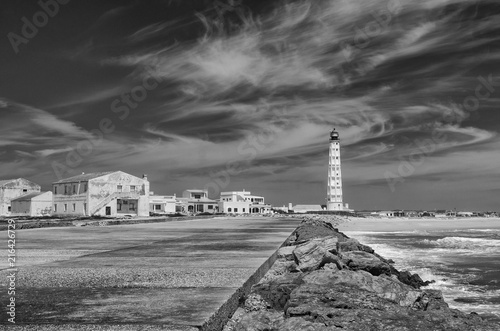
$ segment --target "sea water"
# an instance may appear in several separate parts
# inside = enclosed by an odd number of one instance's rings
[[[446,301],[451,308],[456,308],[468,313],[473,312],[481,314],[489,319],[500,321],[500,229],[459,229],[461,230],[394,232],[365,232],[345,231],[346,234],[371,247],[381,256],[395,261],[395,267],[399,270],[407,270],[413,273],[418,273],[422,279],[435,282],[424,288],[441,290]]]

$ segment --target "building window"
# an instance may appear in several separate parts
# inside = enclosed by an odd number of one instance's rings
[[[65,184],[64,189],[64,194],[67,194],[68,192],[68,188]]]
[[[161,208],[162,210],[161,205],[157,204],[156,206],[155,204],[155,210],[161,210]]]
[[[67,212],[67,204],[64,204],[64,211]]]
[[[122,204],[123,203],[119,202],[117,204],[117,210],[120,211],[122,210]]]
[[[28,190],[27,189],[23,189],[23,192],[27,192]]]
[[[245,208],[243,208],[242,211],[245,212]]]
[[[238,208],[234,208],[234,212],[238,212]]]
[[[76,204],[74,203],[72,204],[73,210],[74,213],[76,210]]]
[[[83,210],[84,208],[84,212],[86,215],[87,211],[87,203],[84,203]]]
[[[201,199],[201,195],[197,194],[195,194],[194,197],[196,199]]]
[[[123,188],[122,185],[118,185],[117,187],[117,191],[120,192],[122,192]]]
[[[135,207],[135,203],[131,202],[129,204],[129,209],[130,211],[134,211],[136,210]]]
[[[130,187],[130,191],[133,192],[137,191],[136,190],[136,186],[132,185]]]
[[[57,188],[55,185],[54,190],[54,194],[57,194]]]
[[[77,192],[77,186],[75,185],[73,185],[73,194],[76,194]]]
[[[83,192],[87,192],[87,183],[85,183],[83,187]]]
[[[54,212],[57,212],[57,204],[54,204]]]
[[[11,212],[11,206],[8,206],[8,212]]]
[[[228,208],[228,212],[232,212],[232,208]]]
[[[208,205],[208,209],[211,210],[215,209],[213,207],[215,206],[211,205]]]

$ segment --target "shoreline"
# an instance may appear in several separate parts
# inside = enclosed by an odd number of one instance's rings
[[[340,231],[353,232],[406,232],[410,231],[441,230],[485,229],[489,229],[500,228],[500,218],[451,218],[447,219],[425,218],[363,218],[351,217],[344,221],[335,225]]]

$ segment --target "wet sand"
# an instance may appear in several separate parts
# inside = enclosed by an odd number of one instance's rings
[[[443,219],[439,218],[358,218],[352,217],[347,220],[337,225],[339,231],[356,231],[379,232],[391,232],[421,230],[444,230],[467,229],[479,229],[500,228],[500,218],[447,218]]]

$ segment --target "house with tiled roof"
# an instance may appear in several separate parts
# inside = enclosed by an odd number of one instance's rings
[[[121,171],[112,171],[108,172],[87,173],[63,179],[53,183],[53,215],[80,216],[108,216],[112,217],[129,216],[149,216],[149,182],[146,175],[140,178]]]

